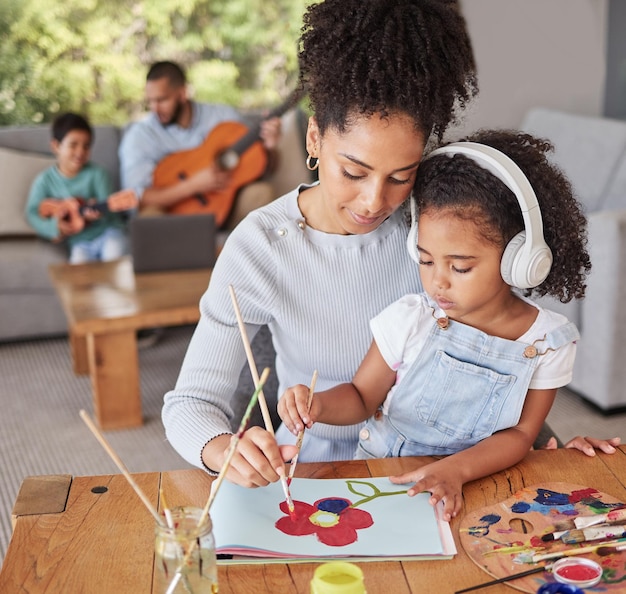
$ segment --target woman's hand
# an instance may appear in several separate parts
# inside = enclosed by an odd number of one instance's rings
[[[231,482],[246,487],[260,487],[279,480],[278,470],[284,471],[285,460],[291,459],[295,453],[295,448],[291,446],[278,446],[273,435],[261,427],[253,426],[246,430],[239,441],[225,477]],[[230,448],[231,440],[236,437],[227,433],[216,437],[206,444],[202,453],[202,458],[205,465],[216,472],[220,470]]]
[[[443,459],[420,468],[400,475],[388,477],[395,484],[415,483],[408,489],[408,496],[414,496],[421,492],[426,491],[432,493],[428,503],[434,506],[443,501],[444,507],[443,520],[449,521],[458,515],[462,507],[462,488],[463,484],[460,478],[460,474],[453,464],[447,463],[447,459]]]

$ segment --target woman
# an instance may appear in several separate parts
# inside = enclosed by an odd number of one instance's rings
[[[301,82],[307,87],[314,114],[310,119],[306,137],[309,168],[318,170],[319,184],[302,186],[251,214],[229,235],[201,302],[201,318],[188,349],[175,389],[165,395],[163,419],[169,441],[191,463],[218,472],[230,442],[231,400],[246,358],[228,289],[233,284],[250,339],[262,325],[268,324],[273,337],[280,394],[289,385],[309,382],[315,368],[319,372],[317,387],[322,390],[351,379],[370,343],[368,320],[402,294],[421,290],[418,270],[405,252],[407,227],[400,207],[408,197],[426,144],[431,137],[438,139],[455,119],[456,109],[465,105],[477,92],[474,59],[465,24],[456,3],[437,0],[327,0],[306,9],[299,59]],[[262,428],[251,427],[240,442],[227,476],[231,481],[247,486],[264,485],[279,479],[276,470],[284,464],[274,438]],[[318,424],[309,432],[299,459],[305,461],[352,458],[360,426],[340,427]],[[280,444],[289,439],[289,433],[280,427],[276,437]]]

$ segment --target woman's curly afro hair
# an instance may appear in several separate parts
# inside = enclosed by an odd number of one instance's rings
[[[457,2],[450,0],[326,0],[321,3],[309,6],[304,16],[299,56],[301,82],[307,91],[321,134],[330,126],[343,133],[353,118],[378,113],[385,116],[395,112],[404,112],[415,120],[416,128],[426,139],[432,134],[440,140],[447,127],[457,120],[457,112],[477,94],[476,70],[470,40]]]

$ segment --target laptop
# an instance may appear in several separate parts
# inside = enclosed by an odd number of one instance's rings
[[[130,242],[134,273],[196,269],[213,267],[216,259],[216,226],[213,214],[193,214],[188,215],[136,216],[130,220]]]

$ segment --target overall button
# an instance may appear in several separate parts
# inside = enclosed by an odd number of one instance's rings
[[[523,354],[525,358],[533,358],[537,356],[538,352],[535,346],[534,345],[530,345],[525,348],[525,349]]]
[[[360,430],[359,437],[359,438],[364,441],[369,439],[370,433],[368,429],[364,428]]]
[[[285,228],[279,228],[277,232],[280,237],[285,237],[287,234],[287,229]]]

